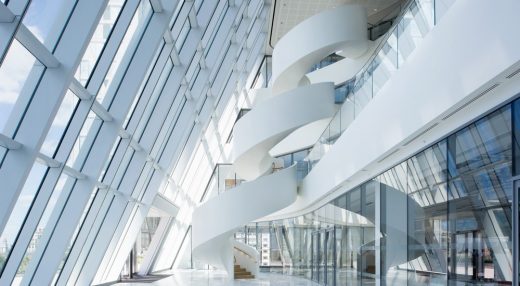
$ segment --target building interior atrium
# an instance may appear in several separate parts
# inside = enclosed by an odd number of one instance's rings
[[[23,0],[0,0],[0,285],[162,285],[185,286],[263,285],[308,286],[384,285],[520,285],[520,19],[519,0]]]

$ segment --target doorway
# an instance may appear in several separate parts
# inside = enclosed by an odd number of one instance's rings
[[[453,268],[458,281],[493,281],[495,277],[495,255],[492,248],[487,244],[489,243],[483,236],[480,230],[471,230],[473,231],[459,232],[452,235],[452,240],[454,244],[455,251],[453,251],[451,259]]]
[[[327,229],[325,229],[313,232],[311,241],[312,249],[311,263],[312,267],[311,277],[313,281],[315,281],[322,285],[331,286],[336,285],[336,263],[335,259],[336,255],[335,232],[335,227]]]

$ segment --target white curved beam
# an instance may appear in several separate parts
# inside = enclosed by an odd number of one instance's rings
[[[294,89],[259,102],[257,106],[238,121],[234,128],[233,151],[232,155],[237,172],[241,178],[248,180],[254,179],[264,174],[270,170],[273,159],[269,154],[269,150],[291,133],[298,128],[315,121],[332,116],[336,109],[334,102],[334,85],[330,83],[321,83]]]
[[[296,164],[288,168],[250,182],[243,183],[237,187],[223,193],[195,209],[192,219],[192,235],[193,255],[194,259],[202,261],[224,269],[231,275],[233,266],[232,235],[236,228],[258,219],[285,207],[291,204],[295,201],[297,193],[296,172]],[[276,196],[276,200],[271,199]]]
[[[365,53],[368,47],[367,28],[367,15],[364,7],[357,5],[346,5],[313,16],[307,19],[288,32],[283,38],[279,40],[273,52],[273,91],[275,94],[289,90],[299,85],[301,80],[312,66],[328,55],[342,49],[342,55],[348,55],[348,57],[354,59]]]

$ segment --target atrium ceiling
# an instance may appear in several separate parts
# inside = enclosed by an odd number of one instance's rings
[[[369,26],[376,25],[380,22],[395,17],[398,13],[400,9],[400,5],[407,1],[401,0],[274,0],[271,12],[270,34],[269,41],[270,48],[274,47],[278,41],[282,37],[295,26],[304,20],[324,10],[331,9],[344,4],[360,4],[367,9]]]

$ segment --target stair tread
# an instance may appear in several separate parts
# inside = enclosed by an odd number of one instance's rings
[[[253,279],[256,277],[253,275],[247,275],[243,276],[235,276],[234,279]]]
[[[255,277],[251,272],[237,264],[234,264],[234,279],[254,279]]]

